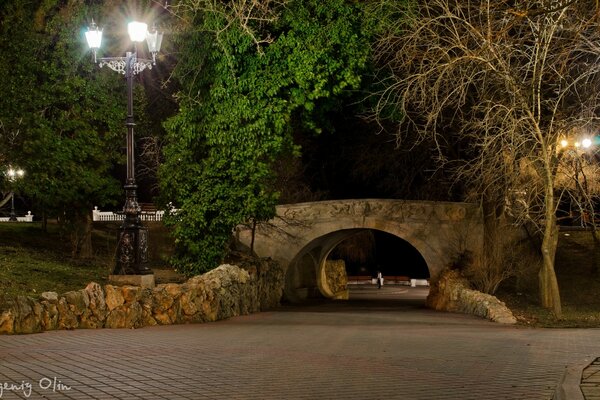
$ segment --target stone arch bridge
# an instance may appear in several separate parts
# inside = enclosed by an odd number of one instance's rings
[[[320,294],[326,297],[334,297],[327,285],[325,277],[325,261],[332,250],[340,243],[358,232],[365,230],[379,230],[396,236],[410,243],[421,255],[427,264],[431,279],[435,280],[443,268],[451,264],[461,252],[469,251],[475,257],[481,253],[483,242],[483,223],[479,207],[475,204],[444,202],[412,201],[382,199],[344,200],[302,203],[277,206],[276,218],[256,226],[254,238],[254,250],[260,257],[270,257],[281,264],[285,272],[285,297],[291,301],[297,301]],[[249,247],[252,239],[252,229],[239,226],[236,231],[238,240]]]

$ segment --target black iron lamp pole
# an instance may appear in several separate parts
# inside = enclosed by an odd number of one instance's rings
[[[16,215],[14,205],[14,191],[12,191],[11,194],[11,209],[9,219],[9,221],[14,222],[18,221]]]
[[[125,75],[127,86],[127,116],[125,124],[127,128],[126,146],[127,152],[127,174],[124,188],[126,197],[123,209],[124,221],[120,228],[116,253],[116,264],[113,273],[117,275],[144,275],[153,273],[147,265],[148,261],[148,230],[142,225],[140,215],[141,210],[137,198],[137,186],[135,178],[134,149],[135,151],[134,134],[133,95],[133,77],[145,69],[151,69],[155,62],[155,57],[160,48],[163,34],[156,31],[149,33],[146,24],[132,21],[129,25],[129,34],[133,42],[147,41],[149,50],[153,56],[153,60],[137,59],[137,49],[133,52],[126,52],[126,57],[117,57],[99,58],[99,67],[106,65],[113,70]],[[100,46],[102,33],[93,21],[86,35],[87,41],[94,54],[94,60],[97,61],[96,52]]]
[[[16,179],[21,177],[24,175],[24,171],[21,169],[14,169],[13,167],[9,167],[8,171],[6,172],[9,181],[13,184]],[[9,217],[9,221],[14,222],[18,221],[15,210],[14,203],[14,188],[12,188],[11,193],[11,209]]]

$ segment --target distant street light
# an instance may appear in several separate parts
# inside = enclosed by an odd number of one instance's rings
[[[568,190],[574,192],[568,200],[568,218],[573,222],[579,220],[582,226],[586,226],[590,221],[590,215],[594,216],[593,207],[588,211],[588,202],[583,199],[589,195],[588,186],[588,180],[586,170],[589,165],[595,163],[595,154],[598,143],[598,136],[591,137],[586,135],[573,141],[566,138],[562,138],[557,149],[557,159],[562,165],[562,169],[561,173],[567,176],[576,183],[575,187]],[[561,212],[567,212],[564,208]],[[575,208],[572,206],[575,202]]]
[[[141,223],[140,214],[141,210],[137,200],[137,185],[135,179],[134,154],[134,136],[133,129],[135,125],[133,115],[133,77],[147,68],[151,69],[156,61],[156,55],[160,50],[163,34],[154,29],[153,32],[148,32],[147,24],[140,22],[130,22],[127,27],[130,38],[134,45],[134,52],[126,52],[126,57],[110,57],[97,59],[96,54],[100,47],[102,39],[102,29],[101,31],[93,21],[86,34],[86,39],[94,55],[94,62],[99,62],[100,67],[106,65],[113,70],[126,76],[127,88],[127,118],[125,124],[127,128],[127,175],[124,187],[126,194],[126,200],[123,210],[125,217],[118,236],[116,265],[113,273],[125,275],[131,274],[138,275],[152,274],[152,271],[147,267],[148,255],[148,231]],[[152,55],[152,60],[138,59],[136,44],[146,40],[149,51]]]
[[[15,169],[10,166],[6,173],[8,179],[11,183],[11,185],[18,179],[22,178],[24,175],[24,170],[20,169]],[[18,221],[15,211],[14,202],[14,189],[15,188],[11,187],[11,211],[10,214],[9,221],[15,222]]]
[[[561,139],[559,142],[559,150],[567,150],[570,148],[579,149],[583,148],[584,149],[590,149],[594,145],[594,141],[589,137],[585,137],[580,140],[576,140],[573,142],[565,138]]]

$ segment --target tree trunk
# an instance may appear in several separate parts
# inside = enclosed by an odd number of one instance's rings
[[[597,227],[596,228],[595,214],[596,213],[592,212],[592,225],[590,233],[592,234],[592,264],[590,267],[590,275],[596,275],[600,270],[600,234]]]
[[[93,257],[92,232],[92,216],[88,213],[86,213],[82,220],[82,233],[80,241],[80,249],[79,254],[80,258],[88,259]]]
[[[562,318],[562,313],[559,289],[554,266],[556,251],[558,240],[558,227],[556,223],[556,218],[554,214],[553,199],[546,199],[549,203],[546,208],[546,217],[541,248],[543,258],[543,262],[539,274],[539,285],[541,304],[544,308],[551,309],[557,318]]]
[[[92,217],[88,214],[84,215],[77,215],[72,225],[71,239],[72,251],[72,257],[75,258],[87,259],[92,258],[93,254],[92,237]]]
[[[42,231],[46,233],[48,232],[48,228],[47,230],[48,224],[48,219],[47,214],[45,210],[43,210],[42,213]]]
[[[257,224],[256,219],[252,219],[252,229],[250,249],[250,254],[253,255],[254,255],[254,246],[256,231]]]

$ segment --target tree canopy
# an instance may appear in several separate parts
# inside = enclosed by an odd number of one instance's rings
[[[467,184],[473,199],[491,204],[491,212],[485,216],[495,220],[507,211],[513,222],[527,227],[540,238],[540,254],[544,261],[539,275],[542,304],[560,316],[561,306],[554,266],[557,237],[556,211],[561,193],[558,178],[564,158],[560,148],[561,139],[578,140],[598,129],[600,63],[598,3],[585,1],[566,2],[543,0],[520,2],[497,0],[463,2],[451,0],[430,0],[418,3],[408,14],[405,26],[394,24],[378,43],[378,59],[387,79],[385,88],[380,94],[379,115],[386,117],[392,109],[404,116],[403,125],[421,133],[421,137],[435,141],[441,162],[451,161],[457,179]],[[449,159],[447,151],[458,144],[463,148],[459,158]]]
[[[17,0],[0,4],[0,91],[0,124],[3,161],[7,164],[15,164],[26,170],[26,178],[21,181],[23,192],[32,199],[35,212],[57,217],[71,232],[89,216],[93,206],[113,205],[119,190],[119,182],[110,174],[114,164],[119,162],[124,128],[125,101],[124,86],[117,76],[109,76],[109,71],[96,71],[83,36],[83,31],[94,14],[101,14],[101,8],[89,6],[80,1],[25,1]],[[74,240],[74,255],[79,252],[77,240]]]
[[[174,10],[187,25],[179,37],[179,63],[175,72],[183,88],[179,94],[180,112],[167,123],[169,144],[165,151],[166,160],[161,170],[163,194],[179,209],[173,219],[178,249],[177,263],[181,270],[190,273],[213,268],[222,258],[233,229],[236,225],[253,219],[259,221],[273,217],[278,194],[273,185],[277,173],[274,169],[275,162],[283,157],[295,157],[299,150],[292,139],[294,131],[319,133],[326,122],[322,116],[335,106],[337,100],[358,87],[369,57],[369,45],[360,4],[341,0],[322,2],[311,0],[293,0],[285,2],[267,2],[261,3],[240,1],[220,2],[199,1],[194,9],[186,2],[176,4]]]

